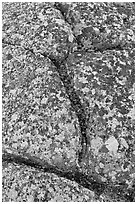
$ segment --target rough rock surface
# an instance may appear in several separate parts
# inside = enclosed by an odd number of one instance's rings
[[[3,32],[2,36],[3,50],[2,66],[3,78],[3,124],[3,202],[47,202],[84,201],[88,202],[95,201],[134,201],[134,153],[134,145],[135,141],[134,130],[134,104],[135,60],[135,3],[97,3],[89,2],[63,3],[59,2],[53,3],[19,3],[3,3]]]
[[[75,182],[71,181],[68,182],[68,180],[57,176],[54,174],[40,172],[36,169],[21,165],[7,164],[5,162],[3,170],[3,200],[6,202],[40,202],[73,202],[87,202],[96,201],[94,192],[92,192],[87,189],[80,186]]]
[[[63,85],[55,69],[49,60],[40,55],[40,54],[36,56],[29,51],[24,50],[20,47],[10,46],[3,46],[3,92],[4,96],[3,101],[3,114],[4,120],[3,127],[4,131],[3,136],[3,144],[7,146],[21,150],[32,155],[37,155],[38,157],[63,166],[66,161],[68,166],[74,163],[76,159],[76,153],[78,146],[79,133],[75,127],[79,125],[78,124],[74,111],[71,110],[70,102],[67,98]]]

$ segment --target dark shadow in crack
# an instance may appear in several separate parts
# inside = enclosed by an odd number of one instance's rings
[[[39,158],[31,156],[27,154],[19,153],[16,150],[13,154],[10,149],[10,153],[6,150],[3,151],[2,159],[3,163],[6,162],[11,163],[22,164],[33,167],[45,172],[52,173],[56,174],[57,176],[65,178],[76,182],[80,185],[92,191],[94,191],[96,198],[97,199],[99,199],[100,195],[104,194],[105,195],[109,196],[113,201],[117,201],[134,202],[135,194],[134,185],[132,189],[133,190],[126,191],[125,186],[121,185],[122,186],[111,186],[110,184],[104,183],[91,176],[90,177],[87,175],[81,172],[78,166],[75,167],[75,169],[67,171],[60,169],[53,165],[39,159]]]

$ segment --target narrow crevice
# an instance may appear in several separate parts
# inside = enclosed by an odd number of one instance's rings
[[[83,105],[76,91],[70,75],[69,75],[65,64],[69,54],[67,54],[65,58],[60,62],[53,58],[53,57],[45,55],[44,56],[49,58],[54,65],[59,75],[60,79],[61,80],[63,84],[69,99],[71,103],[71,106],[76,114],[76,116],[77,116],[80,128],[81,136],[80,140],[81,144],[81,149],[78,153],[78,158],[79,164],[86,155],[88,151],[89,141],[87,133],[88,124],[87,123],[87,115],[84,104]]]
[[[89,176],[81,172],[80,171],[77,166],[75,169],[66,171],[58,168],[57,167],[42,160],[36,157],[34,157],[25,153],[20,153],[16,150],[10,150],[12,149],[8,150],[4,150],[3,153],[2,157],[2,161],[5,162],[16,164],[23,165],[23,164],[27,166],[33,167],[47,173],[53,173],[60,177],[62,177],[72,181],[74,181],[85,188],[90,189],[88,190],[94,191],[97,200],[98,198],[99,200],[99,196],[103,194],[106,194],[115,201],[115,198],[117,201],[134,202],[134,190],[128,190],[126,193],[125,188],[125,186],[113,186],[103,182],[98,181],[97,179],[92,176]]]
[[[40,54],[49,59],[53,64],[57,71],[66,91],[66,92],[71,103],[71,106],[76,114],[76,115],[78,119],[81,135],[80,139],[81,149],[78,150],[78,160],[79,164],[81,163],[86,156],[88,152],[88,149],[90,145],[90,140],[88,137],[87,131],[88,127],[88,123],[87,116],[88,114],[85,108],[84,104],[82,104],[80,98],[77,93],[74,87],[73,80],[70,75],[69,75],[65,64],[67,59],[69,55],[70,50],[68,47],[68,52],[67,52],[65,57],[61,60],[60,61],[55,59],[53,56],[42,53],[44,54]],[[20,46],[22,45],[14,44],[9,42],[3,41],[4,44],[15,46]],[[35,52],[31,49],[23,47],[26,50],[30,52],[35,55]]]
[[[56,60],[53,56],[45,54],[39,53],[42,55],[46,58],[50,59],[50,60],[53,64],[55,67],[63,84],[69,99],[72,107],[77,116],[80,128],[81,136],[80,140],[81,146],[81,150],[78,150],[78,162],[80,163],[82,160],[86,155],[88,151],[89,141],[87,134],[87,113],[86,113],[84,105],[82,104],[80,99],[75,89],[70,76],[67,71],[66,65],[65,63],[69,55],[70,51],[69,47],[68,50],[68,51],[62,60]],[[14,46],[21,47],[29,52],[30,52],[35,55],[35,52],[31,49],[24,47],[18,44],[16,44],[2,40],[3,44]]]
[[[60,169],[55,166],[44,161],[36,157],[20,152],[20,153],[15,150],[11,150],[11,148],[9,152],[9,150],[5,150],[3,151],[2,160],[3,162],[14,163],[22,165],[22,164],[39,169],[45,172],[52,173],[53,173],[59,176],[59,177],[63,177],[72,181],[74,181],[76,182],[87,189],[95,191],[96,194],[99,195],[102,193],[105,187],[105,184],[98,181],[97,180],[97,179],[82,173],[83,172],[80,172],[77,166],[72,170],[67,170],[67,171]]]
[[[134,201],[134,190],[128,193],[130,194],[125,194],[125,191],[122,190],[122,188],[112,186],[108,186],[106,183],[102,183],[96,180],[98,179],[91,176],[89,178],[89,176],[81,172],[80,171],[78,167],[76,167],[76,169],[72,171],[67,171],[67,172],[57,168],[57,167],[47,163],[46,164],[42,161],[37,158],[38,159],[36,159],[31,156],[27,158],[20,155],[7,153],[5,152],[2,157],[3,161],[20,164],[24,164],[28,166],[34,167],[40,169],[45,172],[51,173],[55,173],[57,175],[61,177],[63,177],[76,182],[82,186],[86,188],[95,192],[97,196],[100,196],[102,193],[107,191],[107,189],[111,191],[112,197],[114,193],[121,200],[132,202]],[[78,160],[79,162],[80,163],[86,155],[88,150],[89,142],[87,131],[88,126],[87,119],[87,115],[84,104],[83,105],[74,87],[73,80],[69,74],[68,73],[66,65],[66,61],[69,55],[69,51],[65,57],[62,61],[57,60],[51,56],[44,54],[39,53],[47,58],[51,60],[51,61],[55,67],[64,86],[72,107],[77,116],[80,128],[81,136],[81,149],[79,152]],[[123,48],[119,45],[107,47],[104,46],[96,48],[96,47],[91,51],[98,52],[103,52],[109,50],[122,50]],[[15,46],[19,46],[30,52],[35,55],[35,52],[31,49],[23,47],[20,45],[9,42],[5,42],[3,39],[2,43],[9,45]],[[85,52],[90,52],[90,49],[84,50],[85,55],[87,53]],[[61,14],[64,16],[66,15]],[[65,21],[68,23],[66,20]],[[77,44],[79,43],[78,41]]]

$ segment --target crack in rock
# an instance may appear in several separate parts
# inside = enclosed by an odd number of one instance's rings
[[[70,102],[79,122],[80,136],[80,141],[81,147],[78,151],[78,165],[74,166],[72,170],[66,170],[60,169],[56,166],[43,161],[38,158],[13,149],[8,151],[8,148],[3,151],[3,162],[22,164],[36,168],[46,172],[53,173],[61,177],[63,177],[76,182],[87,189],[92,190],[96,193],[98,200],[100,196],[104,197],[110,201],[110,198],[115,201],[127,201],[134,202],[135,192],[134,187],[127,189],[126,183],[120,182],[116,185],[100,181],[98,175],[88,175],[82,171],[82,166],[84,159],[88,153],[90,145],[90,140],[88,134],[89,118],[89,104],[82,101],[81,97],[79,96],[74,84],[73,78],[69,74],[67,62],[69,56],[75,52],[84,53],[86,54],[92,52],[103,54],[108,51],[121,51],[132,48],[134,49],[134,31],[133,18],[134,14],[128,14],[128,4],[123,4],[122,16],[120,6],[102,3],[100,4],[89,3],[90,13],[88,10],[88,4],[71,3],[73,4],[56,2],[51,5],[41,5],[40,13],[34,9],[34,13],[38,13],[34,17],[30,16],[30,26],[24,24],[26,18],[19,18],[22,12],[20,8],[18,16],[14,11],[14,5],[8,7],[9,11],[5,6],[6,10],[11,12],[12,18],[10,21],[12,29],[10,31],[10,24],[7,24],[8,11],[4,18],[5,26],[3,30],[5,33],[2,43],[10,46],[18,46],[35,55],[38,53],[50,60],[54,66],[65,89]],[[23,37],[24,41],[21,45],[22,37],[22,30],[18,28],[21,23],[26,30]],[[14,17],[17,21],[18,26],[14,25]],[[60,14],[56,20],[55,11]],[[125,143],[128,150],[125,154],[128,159],[129,153],[127,156],[129,149]],[[119,143],[117,141],[115,144],[117,151]],[[111,141],[111,145],[109,149],[113,148],[113,142]],[[51,23],[47,29],[48,24],[45,19]],[[127,25],[131,20],[131,28]],[[33,30],[29,29],[35,24]],[[30,7],[33,11],[33,3]],[[53,10],[49,16],[49,10]],[[53,50],[54,45],[58,49]],[[108,15],[109,11],[113,15]],[[52,32],[56,35],[52,37]],[[17,40],[13,39],[16,35]],[[41,39],[36,40],[37,36]],[[123,108],[123,114],[126,112]],[[56,31],[53,29],[57,26]],[[49,31],[45,34],[46,29]],[[117,11],[115,14],[115,6]],[[42,19],[42,27],[40,25]],[[61,26],[62,23],[62,29],[59,30]],[[113,76],[109,81],[113,80]],[[92,113],[91,111],[90,117],[92,117]],[[46,37],[49,40],[45,41]],[[9,54],[9,61],[11,57]],[[130,7],[129,10],[133,11]],[[65,34],[63,33],[66,28]],[[26,17],[28,14],[26,11]]]
[[[68,58],[66,57],[62,62],[56,61],[58,60],[51,58],[49,55],[48,57],[52,62],[56,68],[56,69],[59,74],[61,80],[66,90],[66,92],[68,96],[71,103],[71,105],[75,112],[77,116],[79,123],[81,134],[81,147],[82,147],[79,153],[79,154],[78,158],[79,164],[86,155],[88,150],[88,147],[90,144],[87,133],[87,118],[84,105],[82,104],[80,99],[73,85],[71,78],[68,73],[67,70],[65,63],[65,60]]]
[[[5,162],[20,164],[24,164],[41,170],[45,172],[53,173],[61,177],[63,177],[69,180],[77,182],[77,183],[86,188],[90,190],[95,192],[97,200],[98,198],[99,200],[99,196],[106,194],[113,199],[117,198],[117,201],[124,201],[129,202],[127,201],[133,202],[134,200],[134,191],[129,190],[128,193],[125,193],[125,191],[124,186],[112,186],[102,182],[98,181],[97,178],[92,177],[82,173],[82,171],[81,173],[77,167],[74,170],[64,171],[51,164],[48,163],[36,157],[34,157],[26,153],[20,151],[19,153],[16,149],[12,149],[8,148],[3,150],[2,160]]]

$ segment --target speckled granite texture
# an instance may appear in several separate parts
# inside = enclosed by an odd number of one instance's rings
[[[2,196],[3,202],[89,202],[134,201],[135,188],[134,184],[135,158],[134,146],[135,140],[134,130],[135,126],[134,109],[135,57],[135,6],[134,2],[126,3],[97,3],[93,2],[65,3],[61,2],[49,3],[45,2],[41,3],[2,3],[2,26],[3,32],[2,36],[3,54],[2,60],[3,86],[3,119],[2,123],[3,127],[3,181]]]

